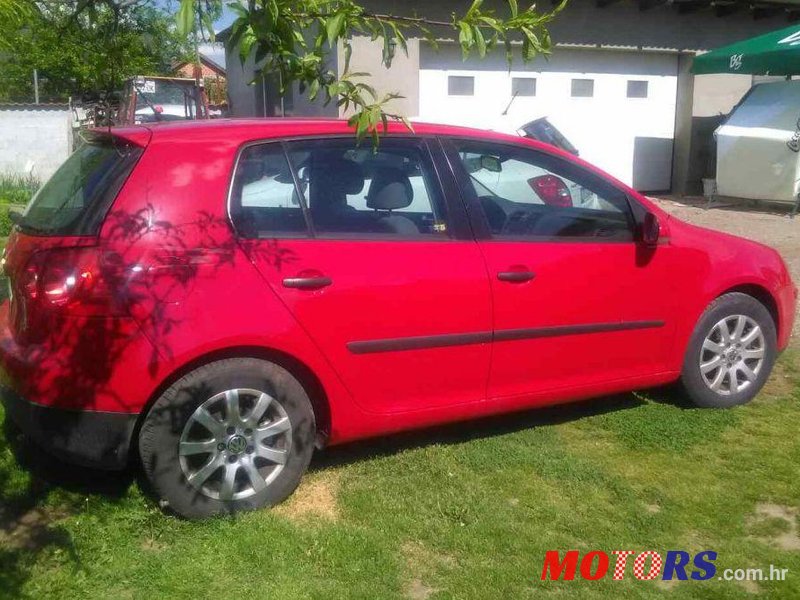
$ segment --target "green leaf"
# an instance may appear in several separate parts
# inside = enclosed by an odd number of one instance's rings
[[[467,12],[467,16],[471,16],[479,9],[483,2],[483,0],[474,0],[472,4]]]
[[[345,18],[345,13],[338,13],[327,19],[326,28],[327,38],[332,47],[335,44],[342,31]]]
[[[486,41],[479,27],[474,27],[474,35],[480,58],[485,58],[486,54]]]
[[[182,0],[176,17],[177,25],[177,30],[180,35],[186,37],[193,31],[195,18],[195,7],[194,0]]]
[[[508,0],[508,2],[510,9],[512,17],[517,17],[518,13],[518,4],[517,0]]]
[[[320,88],[320,83],[318,79],[313,79],[310,84],[308,91],[308,95],[309,99],[313,101],[317,96],[319,92]]]

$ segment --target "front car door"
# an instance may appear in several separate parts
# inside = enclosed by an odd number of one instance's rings
[[[539,395],[556,389],[590,389],[600,383],[631,381],[664,371],[674,326],[667,318],[674,295],[669,278],[669,248],[644,253],[637,241],[629,198],[620,187],[571,160],[522,143],[451,139],[442,140],[469,209],[489,273],[493,292],[494,342],[488,394],[492,398]]]
[[[326,356],[360,407],[367,412],[386,413],[424,410],[485,400],[491,345],[491,293],[482,255],[469,230],[463,205],[446,202],[434,160],[424,138],[382,138],[379,148],[347,138],[253,144],[241,150],[230,196],[231,217],[250,259]]]

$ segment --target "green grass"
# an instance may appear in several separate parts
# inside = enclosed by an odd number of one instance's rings
[[[476,422],[321,452],[296,496],[281,508],[194,524],[162,513],[140,487],[136,473],[101,474],[50,465],[24,443],[0,436],[0,595],[11,597],[176,598],[234,597],[285,598],[621,598],[750,598],[754,590],[772,598],[800,597],[800,552],[780,548],[776,539],[798,529],[800,442],[800,353],[786,353],[766,390],[750,405],[727,411],[694,410],[682,398],[662,392],[624,395],[583,404]],[[724,568],[777,567],[790,569],[787,582],[761,582],[753,589],[722,581],[664,583],[634,580],[629,569],[626,581],[539,582],[545,551],[611,549],[717,551],[718,575]],[[784,509],[790,520],[755,510],[764,503]]]
[[[31,175],[27,175],[7,173],[0,173],[0,204],[8,204],[25,205],[40,186],[40,181],[35,177]]]

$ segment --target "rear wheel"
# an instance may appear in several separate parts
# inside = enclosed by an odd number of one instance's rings
[[[149,411],[141,429],[139,447],[144,470],[155,491],[178,513],[188,518],[201,518],[217,514],[227,514],[277,504],[293,492],[311,460],[315,436],[314,414],[308,397],[300,383],[285,369],[268,361],[246,358],[215,361],[189,373],[166,390]]]
[[[756,298],[740,293],[729,293],[720,297],[710,305],[697,323],[686,353],[681,378],[682,386],[698,406],[722,408],[743,404],[751,400],[761,390],[769,375],[776,359],[776,331],[775,324],[768,310]]]

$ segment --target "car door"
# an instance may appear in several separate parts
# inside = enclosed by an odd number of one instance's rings
[[[349,138],[254,144],[240,152],[229,201],[232,219],[248,255],[267,282],[322,351],[362,409],[378,413],[421,410],[485,400],[490,357],[491,319],[491,292],[482,255],[469,231],[463,204],[447,204],[427,141],[419,138],[384,138],[377,149]]]
[[[493,398],[538,394],[552,389],[585,387],[600,383],[652,375],[664,370],[674,325],[667,318],[676,295],[669,274],[669,249],[645,252],[636,240],[634,219],[625,191],[575,162],[529,145],[453,139],[443,142],[466,200],[491,280],[493,299],[494,342],[488,395]]]

